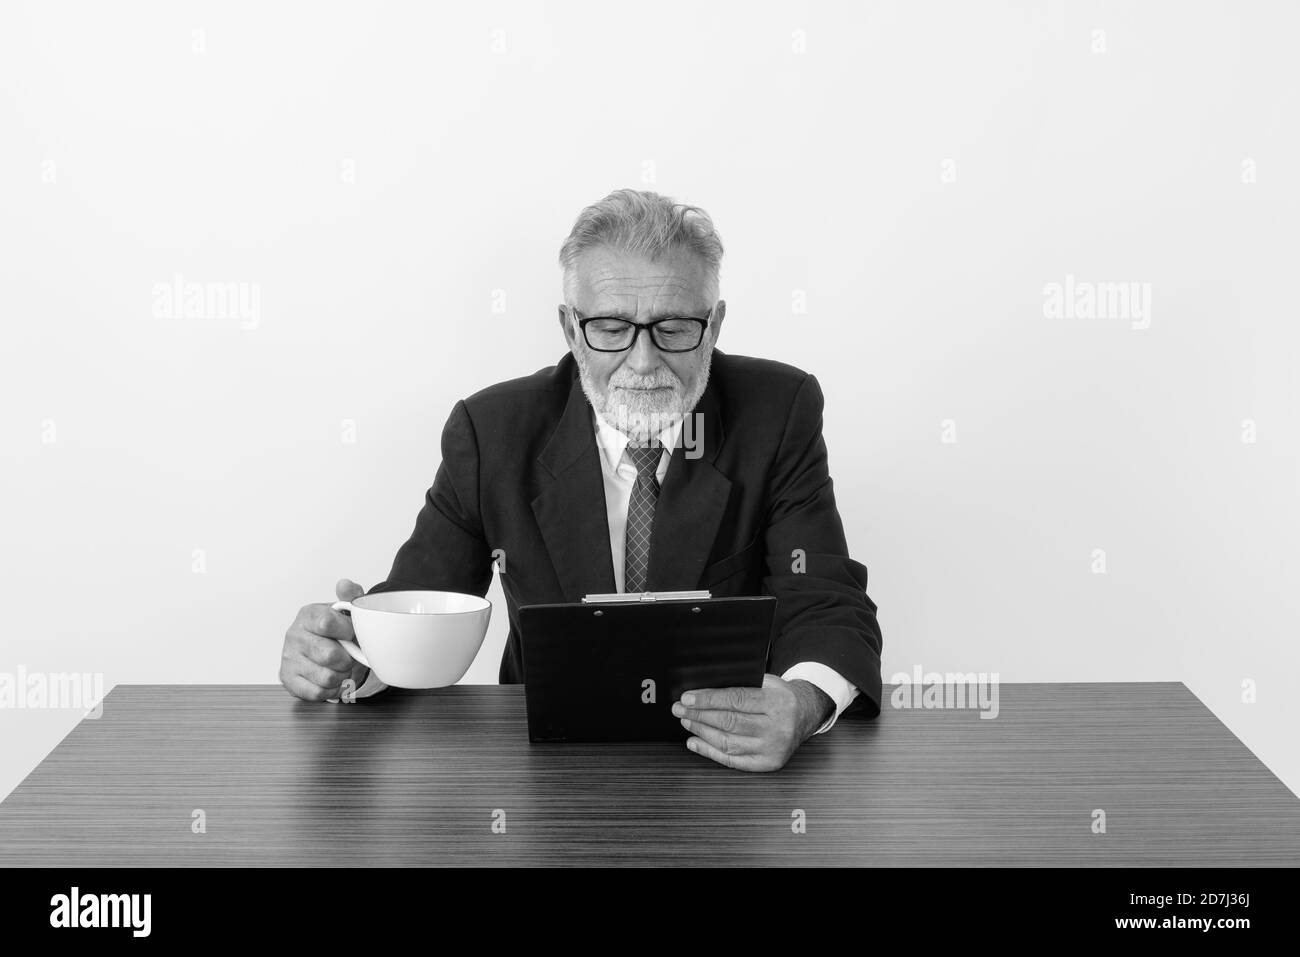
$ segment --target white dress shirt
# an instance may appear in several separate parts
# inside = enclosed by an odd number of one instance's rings
[[[635,466],[625,451],[629,441],[627,434],[607,424],[594,410],[589,410],[595,422],[597,444],[600,450],[611,555],[617,593],[624,593],[624,559],[627,513],[637,473]],[[819,688],[831,698],[835,706],[834,712],[815,733],[823,733],[831,728],[839,716],[858,695],[859,690],[835,670],[820,662],[799,662],[787,669],[781,677],[787,681],[802,679]],[[656,480],[662,485],[683,423],[679,422],[660,433],[659,440],[663,451],[656,473]],[[388,688],[372,671],[353,697],[366,697]]]

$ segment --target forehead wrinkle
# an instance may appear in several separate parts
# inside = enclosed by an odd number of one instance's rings
[[[593,307],[593,314],[613,314],[622,308],[629,307],[635,316],[642,299],[648,299],[651,306],[657,306],[663,300],[669,300],[665,305],[655,310],[665,315],[689,313],[697,300],[697,291],[694,284],[676,275],[671,274],[660,276],[604,276],[593,278],[588,282],[598,305]]]
[[[603,276],[591,278],[590,284],[593,288],[598,290],[613,284],[623,287],[642,288],[673,289],[689,291],[693,288],[693,283],[676,276],[663,276],[642,277],[636,276]]]

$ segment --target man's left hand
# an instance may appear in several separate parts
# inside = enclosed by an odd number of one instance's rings
[[[774,771],[783,767],[801,744],[829,718],[835,707],[831,698],[821,689],[802,679],[788,682],[773,674],[765,674],[762,688],[739,687],[688,691],[672,707],[672,712],[693,735],[687,742],[688,748],[730,768],[751,771]]]

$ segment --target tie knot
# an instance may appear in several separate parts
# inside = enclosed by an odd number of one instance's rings
[[[660,446],[656,445],[651,447],[644,447],[636,448],[629,446],[626,450],[636,468],[639,475],[649,472],[652,476],[656,470],[663,450]]]

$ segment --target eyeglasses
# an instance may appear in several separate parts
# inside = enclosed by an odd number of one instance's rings
[[[713,311],[711,306],[707,318],[681,317],[669,317],[642,324],[616,317],[595,317],[583,318],[576,308],[569,307],[580,327],[587,345],[593,350],[601,352],[623,352],[633,347],[642,329],[647,330],[653,344],[662,351],[670,353],[683,353],[695,350],[701,343]]]

